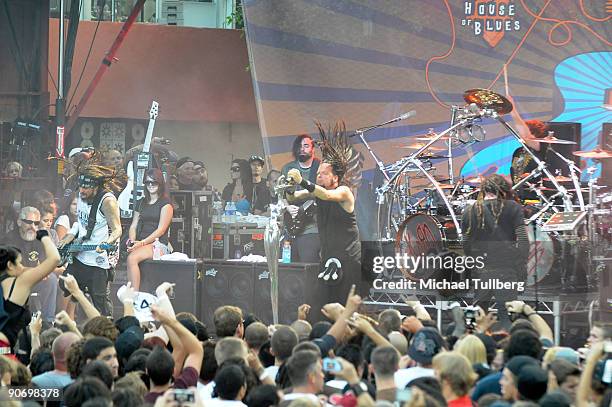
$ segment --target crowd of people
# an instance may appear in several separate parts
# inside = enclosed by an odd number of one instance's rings
[[[304,303],[296,311],[296,319],[291,325],[267,325],[233,305],[222,306],[214,311],[214,326],[207,327],[191,313],[175,313],[167,293],[173,286],[166,281],[155,290],[159,302],[151,307],[155,323],[141,323],[134,315],[134,289],[128,286],[122,291],[123,315],[113,320],[99,314],[72,276],[62,277],[67,291],[83,308],[87,319],[78,325],[64,310],[55,316],[51,325],[44,324],[40,315],[30,319],[26,304],[31,288],[52,273],[59,260],[57,249],[46,231],[38,231],[36,237],[44,247],[47,260],[32,269],[22,266],[22,253],[2,247],[0,258],[5,316],[0,335],[1,349],[14,348],[17,353],[0,355],[0,401],[3,406],[19,405],[13,389],[58,389],[58,393],[46,405],[83,406],[165,406],[248,407],[386,406],[609,406],[612,399],[611,355],[612,324],[595,324],[583,350],[554,346],[551,329],[532,307],[518,300],[505,304],[514,321],[510,330],[498,330],[495,314],[480,310],[474,325],[466,324],[463,310],[456,304],[449,310],[451,322],[439,328],[422,304],[408,300],[402,310],[386,309],[377,314],[368,311],[352,287],[345,304],[329,303],[319,311]],[[21,404],[35,406],[41,399],[30,392]]]

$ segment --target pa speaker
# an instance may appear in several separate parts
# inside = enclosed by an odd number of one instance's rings
[[[242,309],[244,313],[252,312],[253,308],[253,284],[254,264],[252,263],[215,260],[204,260],[201,267],[202,278],[199,284],[200,288],[201,303],[199,310],[198,316],[200,320],[210,327],[214,327],[213,315],[215,310],[219,307],[226,305],[231,305],[236,306]]]
[[[174,261],[148,260],[140,263],[141,278],[140,291],[150,293],[154,295],[157,287],[164,282],[169,282],[175,284],[173,291],[170,296],[175,312],[189,312],[197,315],[199,298],[197,290],[199,274],[198,271],[199,263],[195,261]]]
[[[547,122],[546,124],[550,131],[554,132],[554,136],[559,139],[575,142],[577,144],[551,144],[555,151],[556,151],[567,159],[573,160],[579,167],[580,163],[580,157],[574,156],[572,152],[580,150],[581,138],[581,123],[567,122]],[[546,157],[546,162],[551,173],[555,173],[556,170],[560,170],[561,174],[565,175],[569,175],[569,170],[566,163],[562,161],[559,157],[554,154],[549,152]]]
[[[303,304],[311,304],[313,314],[318,315],[319,311],[327,301],[327,287],[319,283],[317,279],[319,265],[308,263],[294,263],[288,264],[278,263],[278,308],[280,324],[290,324],[297,319],[297,311],[299,306]],[[266,263],[258,263],[255,270],[253,313],[267,323],[273,323],[273,318],[270,291],[270,276],[269,269]]]

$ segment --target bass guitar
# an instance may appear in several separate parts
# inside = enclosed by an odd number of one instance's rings
[[[95,250],[99,246],[103,250],[107,251],[109,264],[114,268],[117,264],[119,259],[119,254],[118,245],[104,243],[99,245],[91,244],[72,243],[65,246],[58,250],[60,257],[60,263],[58,267],[72,263],[74,254],[79,252]]]
[[[135,172],[133,161],[128,162],[127,171],[128,182],[126,187],[121,193],[118,198],[118,202],[121,218],[132,218],[135,204],[144,194],[144,172],[150,167],[150,149],[155,122],[158,116],[159,110],[159,102],[153,101],[149,113],[149,122],[142,152],[137,155]]]
[[[289,237],[293,239],[302,233],[307,225],[313,223],[313,219],[316,211],[316,200],[308,200],[300,205],[297,215],[293,218],[287,210],[284,214],[284,223]]]

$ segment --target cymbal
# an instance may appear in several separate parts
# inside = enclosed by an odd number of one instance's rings
[[[572,179],[568,177],[562,175],[558,175],[554,177],[555,181],[560,182],[572,182]],[[543,178],[544,181],[551,181],[551,179],[549,178]]]
[[[573,152],[573,156],[574,155],[585,158],[598,159],[603,159],[612,158],[612,151],[606,150],[601,149],[600,147],[596,147],[595,149],[588,151],[577,151]]]
[[[437,137],[438,136],[434,134],[432,135],[428,135],[416,137],[415,139],[421,141],[430,141]],[[436,139],[439,140],[449,140],[450,138],[451,137],[446,135],[438,138]]]
[[[427,144],[423,143],[414,143],[405,146],[401,146],[400,148],[407,149],[413,149],[417,150],[422,148]],[[427,150],[432,151],[445,151],[446,149],[441,147],[429,146]]]
[[[513,110],[513,106],[511,102],[503,96],[487,89],[476,88],[474,89],[470,89],[464,92],[463,98],[468,104],[473,103],[482,109],[491,109],[502,115],[509,113]]]
[[[533,141],[550,144],[569,144],[569,145],[573,144],[577,144],[576,142],[568,140],[559,139],[553,136],[546,136],[546,137],[538,139],[534,139]]]

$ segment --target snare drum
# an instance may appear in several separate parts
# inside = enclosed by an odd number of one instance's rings
[[[396,254],[403,259],[405,255],[412,259],[421,258],[423,262],[427,256],[433,257],[449,252],[449,242],[457,241],[457,235],[454,223],[443,217],[436,217],[426,214],[419,213],[410,216],[403,222],[398,231],[396,242]],[[418,280],[434,277],[441,270],[435,267],[420,267],[414,268],[409,266],[399,268],[407,279]]]

